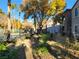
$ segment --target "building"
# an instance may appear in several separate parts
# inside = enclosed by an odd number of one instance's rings
[[[79,0],[77,0],[77,1],[72,8],[72,33],[75,37],[75,35],[78,36],[79,36]]]
[[[54,21],[55,20],[50,18],[47,22],[46,26],[47,24],[47,32],[52,33],[60,33],[60,28],[61,24],[58,22],[55,23]]]
[[[68,36],[72,35],[71,34],[71,30],[72,20],[72,16],[71,9],[67,9],[63,14],[63,25],[64,27],[63,32]]]
[[[63,19],[64,31],[67,36],[71,36],[71,34],[75,37],[79,37],[79,0],[77,0],[73,7],[71,8],[73,9],[67,9],[63,14],[64,18]]]

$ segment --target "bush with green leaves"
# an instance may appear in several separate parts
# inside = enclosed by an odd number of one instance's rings
[[[43,34],[43,33],[38,36],[40,37],[39,41],[41,44],[45,44],[47,41],[48,39],[49,41],[50,35],[51,34]]]
[[[34,49],[35,53],[37,53],[39,55],[47,54],[48,52],[48,50],[46,46],[41,46],[43,45],[39,46]]]
[[[0,52],[6,50],[7,50],[7,46],[3,43],[0,43]]]
[[[74,46],[73,45],[73,49],[79,51],[79,45],[77,46],[78,45]]]
[[[37,42],[38,46],[35,46],[33,50],[35,50],[33,52],[38,55],[44,55],[50,53],[48,51],[47,44],[47,40],[49,40],[50,36],[50,34],[42,34],[44,33],[38,35],[39,39],[39,40],[38,44]]]
[[[28,39],[30,38],[30,34],[26,34],[25,38]]]
[[[9,52],[5,43],[0,43],[0,59],[8,59],[8,54]]]
[[[18,49],[12,49],[14,50],[10,50],[9,53],[8,59],[17,59],[18,57]]]
[[[8,49],[10,48],[6,46],[8,45],[4,43],[0,43],[0,59],[17,59],[18,54],[18,50],[16,49]]]

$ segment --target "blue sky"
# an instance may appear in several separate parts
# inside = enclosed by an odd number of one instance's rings
[[[75,3],[77,0],[65,0],[67,4],[66,7],[66,9],[68,9],[72,8]]]
[[[3,11],[6,15],[7,13],[7,8],[8,10],[7,6],[8,0],[0,0],[0,7]],[[20,18],[17,16],[19,16],[19,12],[18,11],[17,13],[15,8],[13,11],[12,9],[11,15],[15,16],[13,15],[15,15],[16,19]],[[11,3],[13,3],[17,4],[18,7],[22,2],[22,0],[11,0]],[[24,13],[21,13],[20,17],[21,21],[23,21],[23,17]]]
[[[7,13],[7,4],[8,0],[0,0],[0,7],[3,11],[3,12]],[[11,0],[11,3],[17,3],[15,4],[20,5],[22,2],[22,0]]]
[[[7,13],[7,0],[0,0],[0,7],[3,11],[6,15]],[[65,0],[67,4],[65,9],[69,9],[72,8],[72,7],[76,1],[77,0]],[[11,0],[12,3],[15,3],[19,6],[22,2],[22,0]],[[23,13],[21,13],[21,17],[20,15],[21,20],[23,20]],[[19,15],[17,11],[16,13],[16,19],[18,19],[18,15]],[[17,10],[12,10],[15,11]],[[12,12],[12,14],[13,14],[13,13]],[[15,13],[14,14],[15,16]]]

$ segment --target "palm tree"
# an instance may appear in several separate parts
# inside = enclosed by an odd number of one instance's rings
[[[20,16],[21,12],[19,10],[19,17],[17,23],[17,28],[19,32],[21,27]]]
[[[21,9],[20,7],[18,8],[19,12],[19,16],[18,23],[20,21]],[[18,24],[19,26],[19,23]],[[18,28],[19,30],[19,27]]]
[[[12,9],[16,8],[16,4],[11,4],[11,0],[8,0],[8,18],[9,16],[8,23],[8,28],[9,32],[11,29],[11,24],[10,17],[10,13]]]
[[[11,4],[11,10],[12,10],[16,8],[16,4]],[[13,28],[13,32],[15,32],[16,28],[13,27],[12,30]],[[15,20],[15,16],[16,12],[13,17],[14,21]],[[12,25],[11,26],[15,25],[15,23]]]
[[[9,16],[8,21],[8,30],[10,31],[11,30],[11,26],[10,17],[11,5],[11,0],[8,0],[8,18]]]

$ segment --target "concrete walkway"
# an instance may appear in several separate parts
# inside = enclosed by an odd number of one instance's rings
[[[21,40],[19,39],[18,41],[17,39],[16,46],[17,47],[21,46],[19,50],[19,58],[17,59],[33,59],[32,50],[31,45],[31,41],[29,39]]]
[[[57,42],[63,42],[68,38],[65,36],[60,35],[62,34],[56,34],[53,40]]]

